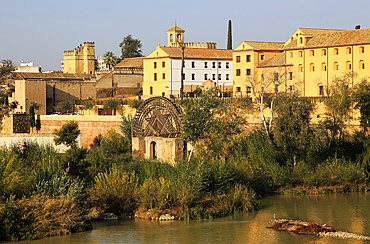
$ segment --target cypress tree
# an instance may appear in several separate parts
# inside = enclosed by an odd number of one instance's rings
[[[229,20],[228,27],[228,34],[227,45],[227,49],[231,50],[232,48],[232,33],[231,20]]]
[[[35,116],[34,107],[32,106],[30,106],[29,111],[29,125],[31,128],[33,133],[33,129],[36,125],[35,120]]]

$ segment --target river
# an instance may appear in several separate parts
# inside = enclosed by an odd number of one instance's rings
[[[349,193],[343,194],[299,196],[275,196],[267,197],[261,200],[261,210],[249,213],[239,214],[219,219],[198,221],[169,221],[165,222],[136,219],[127,219],[94,224],[94,230],[65,236],[52,237],[33,241],[23,241],[22,244],[50,244],[87,243],[177,243],[181,244],[212,243],[295,243],[303,244],[308,243],[370,243],[365,241],[330,238],[323,238],[306,235],[299,235],[267,229],[266,226],[275,214],[276,218],[290,218],[311,221],[329,225],[344,231],[370,236],[370,194],[362,193]]]

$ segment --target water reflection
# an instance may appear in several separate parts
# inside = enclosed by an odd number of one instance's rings
[[[30,242],[26,241],[21,243],[43,244],[76,243],[175,243],[184,244],[207,243],[321,243],[370,243],[356,240],[347,240],[328,238],[319,238],[315,236],[301,235],[295,235],[290,233],[280,232],[265,228],[274,215],[278,218],[290,218],[325,223],[338,229],[365,235],[370,235],[370,227],[367,220],[370,220],[370,198],[370,194],[362,194],[353,193],[347,194],[307,196],[278,196],[268,197],[262,200],[262,210],[246,214],[230,216],[225,218],[205,221],[171,221],[165,222],[131,219],[101,223],[95,224],[92,231],[67,236],[47,238]]]

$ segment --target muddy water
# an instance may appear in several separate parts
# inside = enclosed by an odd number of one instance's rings
[[[370,235],[370,194],[349,193],[351,194],[342,194],[311,196],[275,196],[264,198],[261,202],[261,210],[252,213],[236,215],[214,220],[200,221],[172,221],[164,222],[134,219],[121,220],[95,224],[92,231],[65,236],[48,238],[34,241],[24,241],[20,243],[45,244],[86,243],[181,243],[185,244],[208,243],[297,243],[301,244],[308,243],[370,243],[356,240],[346,240],[331,238],[320,238],[315,236],[299,235],[283,232],[278,232],[265,227],[275,214],[276,218],[291,218],[317,222],[333,226],[337,229],[364,235]]]

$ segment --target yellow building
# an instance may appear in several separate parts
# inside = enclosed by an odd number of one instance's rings
[[[254,64],[254,68],[244,60],[248,54],[243,51],[242,45],[247,46],[250,42],[243,43],[233,51],[234,73],[234,95],[238,95],[238,89],[242,92],[248,90],[247,75],[244,71],[249,68],[259,82],[263,78],[262,73],[267,72],[278,73],[286,85],[285,89],[299,89],[303,96],[318,97],[326,95],[326,90],[332,80],[336,77],[341,76],[347,72],[354,72],[351,81],[351,86],[355,85],[359,80],[367,76],[370,70],[369,61],[370,63],[370,29],[346,30],[312,29],[306,28],[299,28],[293,34],[282,46],[275,49],[275,53],[270,50],[270,57],[265,62]],[[238,56],[240,56],[240,60],[238,64]]]
[[[184,43],[184,30],[176,25],[167,31],[168,39],[168,46],[158,46],[152,53],[145,57],[143,64],[144,70],[143,97],[158,96],[179,96],[180,91],[181,77],[182,47],[184,47],[184,65],[183,70],[184,94],[191,92],[198,87],[202,87],[203,83],[208,80],[214,82],[218,89],[222,92],[232,91],[233,82],[232,75],[233,70],[232,65],[232,50],[216,49],[216,43]]]
[[[62,60],[63,73],[87,74],[94,74],[95,70],[95,46],[94,42],[84,42],[82,46],[82,44],[73,50],[65,51],[64,50],[63,62]]]

